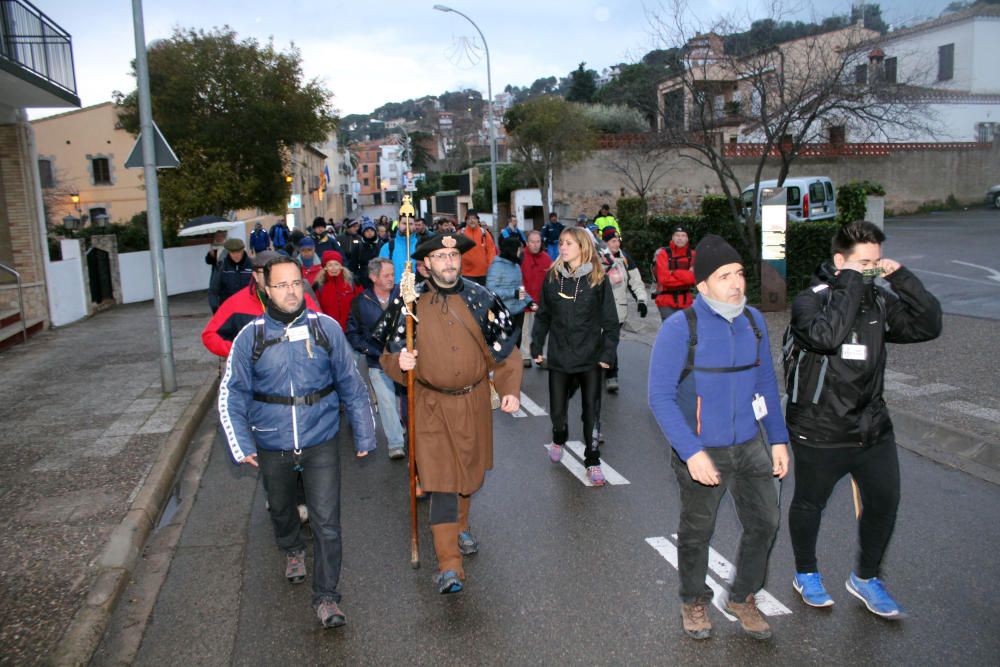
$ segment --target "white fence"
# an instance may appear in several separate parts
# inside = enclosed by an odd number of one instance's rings
[[[61,245],[63,261],[48,262],[46,269],[51,323],[54,326],[63,326],[87,316],[89,296],[86,291],[83,279],[82,257],[80,251],[80,240],[62,240]]]
[[[167,290],[169,295],[208,289],[211,267],[205,263],[204,258],[210,246],[205,245],[171,248],[164,249]],[[123,304],[153,299],[153,284],[150,251],[119,253],[119,264],[122,298]]]

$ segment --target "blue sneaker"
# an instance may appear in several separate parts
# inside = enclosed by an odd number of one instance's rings
[[[437,586],[440,594],[451,594],[463,591],[463,584],[456,571],[452,570],[448,570],[434,575],[433,580]]]
[[[894,620],[905,618],[906,613],[887,591],[879,578],[875,577],[864,579],[859,578],[852,572],[845,584],[847,590],[865,604],[869,611],[883,618]]]
[[[827,592],[823,584],[821,575],[816,571],[811,573],[796,573],[793,579],[793,587],[799,593],[806,604],[813,607],[827,607],[832,606],[834,602]]]

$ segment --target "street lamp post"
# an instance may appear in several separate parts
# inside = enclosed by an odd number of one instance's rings
[[[494,119],[490,58],[487,42],[482,32],[476,23],[464,13],[444,5],[437,4],[432,7],[438,11],[455,13],[464,18],[476,29],[483,43],[486,56],[488,95],[488,114],[490,145],[490,160],[492,207],[492,215],[494,228],[499,230],[498,218],[496,166],[497,162],[496,135]]]

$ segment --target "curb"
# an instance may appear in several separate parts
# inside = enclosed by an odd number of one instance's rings
[[[951,426],[945,426],[913,413],[895,409],[889,412],[897,434],[896,441],[899,446],[944,465],[956,469],[993,484],[1000,486],[1000,461],[997,457],[997,445],[986,440],[982,437]]]
[[[134,570],[137,559],[163,508],[197,427],[209,409],[217,392],[218,378],[214,377],[204,384],[193,397],[159,453],[130,508],[118,526],[112,531],[107,544],[97,561],[98,572],[81,609],[77,612],[59,641],[50,660],[50,664],[81,666],[89,663],[100,642],[118,600]]]

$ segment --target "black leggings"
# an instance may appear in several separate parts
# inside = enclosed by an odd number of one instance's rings
[[[601,385],[602,374],[600,366],[595,364],[591,369],[576,373],[566,373],[550,369],[549,374],[550,410],[554,444],[564,445],[568,438],[568,401],[578,386],[581,390],[583,435],[582,440],[585,446],[584,464],[588,467],[600,464],[599,450],[592,435],[597,414],[597,403]]]
[[[793,438],[795,486],[793,499],[789,511],[789,529],[798,573],[818,572],[816,546],[822,513],[838,481],[846,475],[851,475],[858,485],[861,498],[862,512],[859,521],[860,550],[855,572],[859,578],[879,577],[880,566],[894,528],[900,494],[900,480],[896,445],[891,429],[878,443],[866,448],[818,448],[797,444]]]

